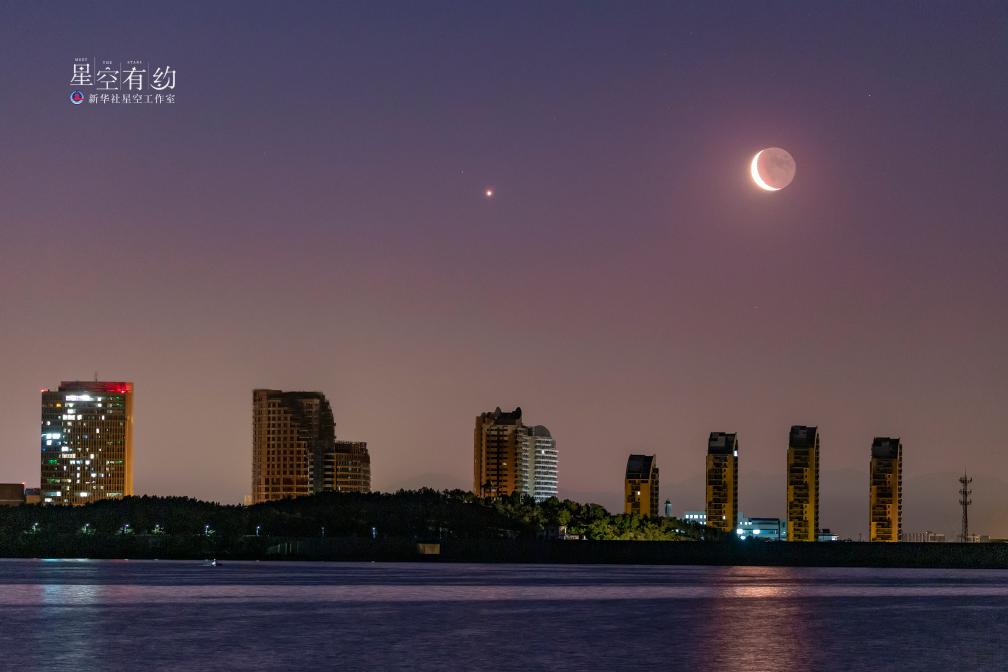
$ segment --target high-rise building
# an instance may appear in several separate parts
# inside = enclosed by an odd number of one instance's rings
[[[736,529],[739,521],[738,490],[738,442],[736,433],[712,432],[709,437],[706,465],[706,504],[707,524],[729,534]]]
[[[334,419],[330,404],[321,392],[288,392],[266,389],[255,389],[253,393],[253,425],[252,498],[254,503],[318,493],[323,491],[326,455],[333,451],[335,439]]]
[[[625,513],[656,517],[659,515],[659,472],[654,455],[647,455],[631,454],[628,459],[625,475]]]
[[[787,533],[788,541],[817,541],[819,529],[819,465],[820,437],[816,427],[792,426],[790,430],[787,457]]]
[[[902,535],[902,446],[900,438],[876,437],[872,443],[870,465],[870,508],[869,512],[870,534],[870,542],[899,542]]]
[[[525,427],[518,451],[518,478],[520,491],[531,496],[538,502],[558,496],[558,453],[555,441],[546,427],[542,425]]]
[[[514,493],[526,494],[540,501],[557,496],[558,478],[558,452],[555,440],[545,425],[525,426],[522,421],[522,409],[517,406],[513,412],[504,412],[498,406],[494,411],[483,413],[476,417],[474,437],[474,462],[473,493],[483,497],[509,496]]]
[[[324,464],[324,476],[323,491],[342,492],[367,493],[371,491],[370,459],[366,442],[342,441],[337,440],[334,445],[334,449],[325,455]]]
[[[50,504],[80,505],[104,499],[119,498],[133,495],[133,384],[129,382],[83,381],[63,381],[57,391],[43,390],[41,414],[41,479],[42,501]]]
[[[511,412],[504,412],[498,407],[492,412],[483,413],[476,417],[474,440],[474,470],[473,493],[483,497],[507,496],[519,489],[518,466],[518,456],[527,435],[522,424],[522,411],[520,407]]]

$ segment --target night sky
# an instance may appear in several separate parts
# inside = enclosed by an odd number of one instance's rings
[[[548,425],[559,445],[561,495],[620,509],[627,453],[657,453],[664,498],[677,512],[703,508],[705,443],[711,430],[740,433],[741,508],[748,515],[784,516],[786,438],[791,424],[819,425],[822,437],[822,525],[847,536],[867,535],[868,457],[873,435],[900,435],[904,443],[904,530],[957,530],[956,471],[975,470],[973,531],[1008,536],[1008,453],[1003,424],[1008,393],[1008,279],[1005,180],[1008,168],[1008,7],[1003,3],[690,3],[122,3],[0,3],[0,480],[38,485],[40,390],[77,377],[135,381],[136,491],[237,502],[249,491],[252,388],[320,389],[332,402],[340,438],[368,441],[376,489],[471,487],[473,422],[479,412],[521,404],[528,422]],[[70,105],[73,58],[143,59],[177,68],[176,105]],[[787,149],[798,163],[794,183],[776,194],[758,190],[748,172],[753,153],[773,145]]]

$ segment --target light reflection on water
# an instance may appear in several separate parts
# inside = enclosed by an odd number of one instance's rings
[[[999,571],[523,565],[226,563],[217,569],[184,562],[78,562],[0,561],[0,669],[206,669],[281,670],[309,666],[324,669],[521,669],[860,670],[893,669],[935,670],[998,669],[1008,656],[1008,573]]]

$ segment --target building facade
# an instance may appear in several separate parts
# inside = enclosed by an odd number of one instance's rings
[[[688,522],[702,525],[706,525],[707,519],[706,511],[685,511],[682,520]]]
[[[371,482],[370,459],[366,442],[342,441],[337,440],[334,444],[334,449],[325,454],[324,467],[323,490],[329,492],[343,492],[366,493],[371,491]]]
[[[786,522],[779,518],[759,517],[750,518],[743,516],[736,531],[737,535],[742,539],[750,538],[759,541],[784,541],[787,537]]]
[[[522,411],[520,407],[511,412],[504,412],[498,407],[492,412],[483,413],[476,417],[474,439],[474,469],[473,492],[482,497],[508,496],[521,488],[518,476],[518,455],[525,441],[526,432],[522,422]]]
[[[901,538],[902,542],[925,543],[946,543],[946,536],[944,533],[940,533],[927,530],[928,531],[909,533],[904,533]]]
[[[63,381],[56,391],[43,390],[41,414],[41,455],[40,484],[42,502],[48,504],[81,505],[105,499],[115,499],[133,495],[133,384],[129,382],[91,381]]]
[[[656,517],[659,516],[659,472],[654,455],[647,455],[631,454],[628,459],[625,475],[625,513]]]
[[[494,411],[483,413],[476,417],[474,437],[473,492],[482,497],[503,497],[518,493],[529,495],[539,502],[558,495],[558,452],[555,439],[544,425],[527,426],[522,423],[522,408],[516,407],[514,411],[504,412],[498,406]]]
[[[558,453],[555,441],[546,427],[541,424],[531,427],[526,427],[518,453],[518,478],[521,492],[532,496],[537,503],[558,495]]]
[[[330,404],[321,392],[290,392],[257,388],[253,393],[252,501],[258,503],[291,497],[305,496],[323,491],[326,455],[332,453],[335,441],[334,419]]]
[[[792,426],[790,430],[787,457],[787,519],[788,541],[813,542],[818,540],[819,524],[819,464],[820,438],[817,427]]]
[[[8,484],[0,483],[0,506],[18,506],[26,502],[25,489],[24,484],[19,483],[15,484]]]
[[[733,433],[712,432],[709,437],[706,461],[706,520],[708,525],[727,533],[734,531],[740,521],[738,503],[738,442],[737,435]]]
[[[899,542],[902,536],[902,444],[900,438],[876,437],[871,446],[869,494],[869,537],[871,542]]]

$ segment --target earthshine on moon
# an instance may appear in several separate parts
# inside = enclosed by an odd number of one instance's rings
[[[752,177],[757,186],[766,191],[778,191],[789,185],[793,179],[796,171],[796,165],[792,156],[784,149],[773,147],[761,150],[752,158],[750,169]]]

